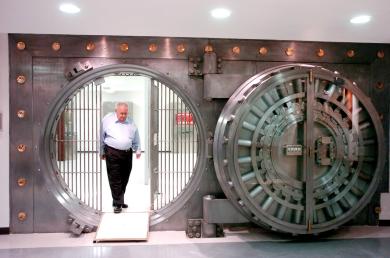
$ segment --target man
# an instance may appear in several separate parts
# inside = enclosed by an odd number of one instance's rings
[[[136,158],[139,159],[141,155],[140,140],[138,130],[133,120],[128,117],[128,104],[119,101],[116,105],[115,112],[109,113],[103,118],[101,128],[101,146],[100,150],[101,158],[106,160],[107,171],[112,197],[113,199],[114,213],[120,213],[123,207],[127,209],[128,205],[124,203],[124,196],[132,167],[132,158],[133,150],[136,151]]]

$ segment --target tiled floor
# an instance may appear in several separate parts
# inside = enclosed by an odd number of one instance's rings
[[[216,257],[220,258],[233,257],[365,257],[390,257],[390,227],[378,227],[362,226],[360,227],[344,227],[326,238],[309,238],[298,240],[294,238],[257,230],[225,231],[227,235],[223,238],[207,238],[191,239],[186,237],[184,232],[178,231],[150,232],[148,242],[93,243],[95,233],[84,234],[79,237],[74,237],[68,234],[59,233],[53,234],[22,234],[0,235],[0,258],[17,257],[37,257],[41,258],[50,257],[69,257],[73,258],[80,257],[151,257],[155,258],[164,257],[170,258],[187,257]]]

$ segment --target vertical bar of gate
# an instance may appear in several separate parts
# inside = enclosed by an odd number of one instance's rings
[[[175,109],[174,113],[175,117],[175,129],[176,131],[174,149],[175,147],[175,152],[176,164],[175,168],[176,176],[176,195],[179,191],[179,175],[180,175],[178,167],[179,167],[179,159],[178,155],[179,151],[178,133],[179,135],[178,124],[178,96],[176,93],[175,98]]]
[[[159,203],[157,208],[161,208],[162,204],[162,194],[161,196],[162,190],[162,140],[163,136],[162,131],[162,89],[160,84],[156,80],[155,82],[158,87],[158,99],[159,101],[158,106],[158,110],[159,114],[158,121],[159,130],[158,135],[158,145],[159,143],[158,150],[158,175],[159,179],[158,192],[158,197],[157,199]]]
[[[70,173],[69,164],[69,144],[68,140],[69,136],[68,131],[69,130],[67,120],[68,106],[68,102],[67,105],[66,105],[63,113],[64,117],[63,116],[64,126],[64,147],[65,149],[64,162],[66,165],[66,169],[65,169],[67,173]]]
[[[91,168],[90,163],[91,155],[91,137],[90,133],[91,129],[91,122],[90,120],[91,116],[90,112],[91,112],[90,104],[91,90],[91,82],[88,86],[87,91],[87,138],[88,142],[87,155],[87,175],[86,173],[87,178],[86,182],[84,182],[85,187],[86,185],[87,190],[87,194],[86,199],[88,203],[89,206],[91,204],[90,199],[91,195],[90,182]]]
[[[172,199],[171,192],[172,188],[171,177],[171,156],[172,158],[171,147],[171,93],[172,93],[171,89],[167,87],[168,91],[168,134],[168,177],[168,201],[170,202]]]
[[[185,174],[185,184],[187,181],[187,175],[188,159],[188,153],[187,155],[188,148],[187,129],[187,122],[184,122],[184,144],[185,162],[185,170],[184,168]],[[184,107],[184,112],[186,117],[188,111],[186,105]]]
[[[93,110],[91,104],[92,92],[92,87],[93,83],[91,82],[88,87],[88,103],[87,107],[88,111],[88,157],[87,181],[87,188],[88,202],[90,206],[92,203],[92,198],[93,196],[91,184],[92,180],[92,175],[93,167],[92,169],[93,154],[92,150],[94,149],[92,148],[93,142],[93,135],[92,133],[93,129],[92,118],[92,114]]]
[[[164,206],[167,202],[167,161],[167,130],[166,126],[167,114],[167,102],[167,88],[164,86],[166,85],[162,85],[164,89],[164,130]]]
[[[180,170],[179,168],[180,174],[180,191],[182,187],[183,177],[183,144],[182,131],[182,127],[181,122],[178,126],[178,132],[180,144]],[[180,100],[180,106],[179,104],[180,111],[180,115],[183,115],[182,109],[182,105],[183,105],[181,98]],[[180,128],[180,132],[179,130]]]
[[[100,158],[99,160],[99,166],[100,164],[99,171],[100,171],[99,176],[99,201],[100,211],[102,208],[102,162],[103,162]],[[102,84],[100,84],[99,87],[99,97],[100,95],[99,106],[100,111],[99,120],[99,125],[100,125],[102,117]],[[98,135],[99,136],[100,136],[99,132]]]
[[[83,189],[83,182],[82,184],[83,179],[85,183],[85,180],[86,162],[85,164],[86,156],[86,116],[85,112],[86,108],[86,91],[84,86],[83,91],[83,133],[83,169],[81,174],[80,175],[80,188],[82,192],[83,196],[82,201],[85,201],[85,186]]]
[[[94,92],[95,86],[94,82],[92,82],[91,85],[91,113],[91,157],[92,155],[91,164],[91,169],[90,174],[91,182],[90,180],[91,192],[90,194],[91,198],[91,206],[96,209],[95,204],[95,190],[94,186],[95,168],[95,162],[96,158],[95,151],[95,125],[94,121],[95,109],[94,96],[95,90]]]
[[[75,144],[73,140],[74,140],[74,131],[75,133],[74,127],[74,123],[73,118],[74,120],[73,102],[74,102],[73,98],[72,98],[69,104],[70,117],[71,121],[71,136],[69,144],[70,144],[71,152],[71,168],[72,174],[74,171],[74,159],[73,161],[74,153],[74,144]]]

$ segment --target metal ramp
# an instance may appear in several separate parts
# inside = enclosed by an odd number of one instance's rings
[[[101,220],[98,227],[94,241],[94,243],[108,241],[112,242],[119,241],[145,241],[148,239],[149,229],[149,211],[134,211],[130,212],[124,212],[117,214],[109,212],[103,213]]]

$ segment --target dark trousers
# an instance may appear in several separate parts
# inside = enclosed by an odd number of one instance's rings
[[[132,150],[124,151],[115,149],[105,145],[105,152],[107,171],[111,192],[113,200],[113,205],[116,206],[124,203],[124,196],[132,167]]]

